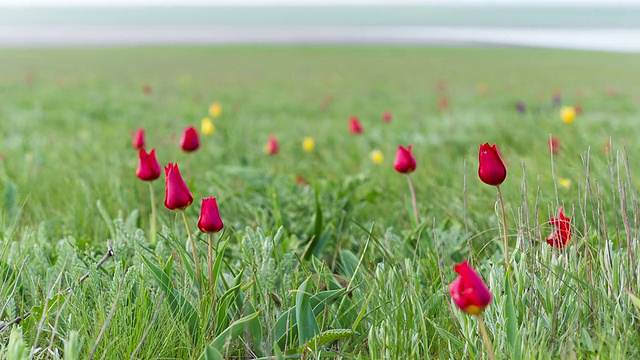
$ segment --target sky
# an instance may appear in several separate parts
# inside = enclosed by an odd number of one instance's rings
[[[202,6],[235,5],[249,6],[256,5],[431,5],[439,4],[456,5],[476,4],[474,5],[493,4],[516,5],[520,4],[533,5],[574,5],[578,6],[585,5],[640,5],[640,0],[0,0],[0,6],[151,6],[155,5],[162,6]]]

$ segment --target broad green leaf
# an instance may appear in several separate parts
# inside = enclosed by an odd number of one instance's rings
[[[517,332],[518,328],[514,305],[513,293],[511,285],[510,277],[507,275],[505,278],[505,294],[506,296],[504,308],[505,314],[506,324],[505,324],[507,336],[507,341],[509,344],[512,351],[514,352],[517,338]]]
[[[634,306],[639,310],[640,310],[640,298],[639,298],[629,291],[629,293],[628,291],[631,300]]]
[[[297,291],[296,298],[295,310],[298,328],[298,337],[300,346],[304,345],[307,341],[320,333],[316,318],[310,304],[310,299],[311,295],[309,292],[311,288],[309,284],[311,278],[309,277],[300,285]]]
[[[320,334],[309,340],[306,344],[299,348],[299,352],[303,351],[305,347],[313,351],[317,350],[321,347],[332,342],[337,340],[351,337],[355,335],[355,331],[348,329],[333,329],[325,331]]]
[[[247,327],[253,319],[257,318],[259,311],[252,314],[244,317],[232,323],[220,334],[214,339],[210,345],[213,348],[217,350],[222,354],[226,353],[225,349],[230,341],[239,336]]]
[[[200,356],[200,360],[224,360],[224,358],[220,352],[216,349],[208,345],[207,345],[201,357]]]
[[[297,333],[297,322],[295,310],[295,306],[283,312],[277,320],[272,330],[275,335],[276,341],[281,348],[285,346],[284,342],[288,332]],[[314,316],[318,316],[329,305],[336,301],[345,294],[344,289],[340,289],[336,290],[332,290],[322,291],[312,295],[309,301],[313,310]]]
[[[64,343],[64,360],[76,360],[80,359],[81,350],[82,346],[82,342],[79,337],[78,331],[71,331],[68,336]]]
[[[147,258],[144,255],[140,254],[143,261],[152,274],[155,280],[166,295],[168,305],[173,316],[187,322],[190,333],[194,339],[198,337],[200,333],[199,316],[189,301],[181,295],[178,291],[174,289],[171,280],[171,274],[165,273],[165,270],[170,271],[171,269],[170,263],[172,259],[169,259],[168,263],[164,270],[153,263]]]

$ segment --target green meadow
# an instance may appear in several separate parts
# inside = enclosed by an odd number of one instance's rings
[[[640,91],[637,75],[640,55],[505,48],[215,46],[201,47],[46,49],[0,49],[0,358],[25,359],[488,359],[476,318],[463,312],[452,303],[448,285],[457,277],[452,267],[466,258],[484,280],[494,298],[483,314],[496,359],[632,359],[640,357],[639,161]],[[155,148],[160,165],[176,161],[196,200],[185,212],[198,247],[203,287],[199,287],[182,215],[164,207],[164,174],[150,185],[156,200],[157,234],[150,234],[150,186],[136,177],[138,154],[132,146],[133,131],[145,128],[147,149]],[[501,188],[504,198],[511,271],[505,273],[502,213],[495,190],[478,179],[478,148],[485,143],[497,144],[508,169]],[[216,196],[225,229],[214,236],[213,277],[208,272],[207,236],[196,229],[201,198]],[[184,154],[177,145],[186,126],[199,127],[213,101],[223,107],[212,136],[201,135],[201,148]],[[412,144],[418,168],[412,174],[421,222],[415,223],[406,175],[395,172],[393,164],[397,146]],[[562,205],[571,222],[572,239],[564,249],[552,248],[545,240],[554,228],[548,223]],[[565,106],[581,105],[582,111],[572,123],[564,123],[552,101],[555,93]],[[263,148],[272,134],[280,144],[279,154],[268,156]],[[358,116],[365,131],[359,135],[349,134],[349,117]],[[559,140],[560,151],[552,157],[547,146],[551,135]],[[314,137],[313,152],[302,151],[303,137]],[[376,149],[385,156],[381,164],[375,164],[369,156]],[[380,120],[384,110],[393,113],[389,124]],[[525,114],[515,110],[518,101],[526,105]]]

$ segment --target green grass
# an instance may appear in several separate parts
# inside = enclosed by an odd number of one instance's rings
[[[640,357],[640,310],[630,294],[640,294],[637,235],[640,215],[638,199],[640,90],[635,76],[640,55],[518,49],[367,47],[233,47],[0,50],[0,205],[0,357],[23,358],[123,358],[151,359],[197,358],[207,349],[208,358],[327,358],[362,359],[487,358],[475,319],[453,307],[447,289],[454,277],[453,264],[470,259],[495,296],[484,316],[498,359],[628,359]],[[149,146],[157,149],[159,163],[178,162],[196,200],[186,212],[194,230],[201,198],[216,195],[225,227],[217,252],[216,297],[199,299],[182,218],[160,205],[158,244],[149,243],[149,188],[134,176],[138,158],[130,143],[134,129],[145,127]],[[496,192],[476,177],[478,144],[497,143],[509,169],[502,189],[505,196],[512,268],[510,288],[506,287]],[[198,124],[213,100],[223,105],[214,136],[203,137],[201,150],[184,155],[176,145],[184,127]],[[406,179],[392,168],[396,147],[412,143],[418,167],[413,175],[422,224],[414,227]],[[560,204],[572,221],[573,239],[565,250],[551,249],[544,240],[552,230],[548,222]],[[565,105],[581,104],[585,112],[572,124],[562,124],[550,98],[559,90]],[[348,133],[348,118],[357,114],[366,130],[360,137]],[[550,134],[560,138],[562,150],[551,162],[546,145]],[[280,154],[269,157],[262,151],[269,135],[278,137]],[[438,110],[440,81],[446,82],[450,111]],[[206,270],[206,237],[197,232],[200,260]],[[313,136],[317,146],[313,153],[302,152],[303,137]],[[386,156],[382,165],[375,165],[368,156],[376,148]],[[98,270],[94,267],[107,251],[107,239],[115,252]],[[153,184],[157,200],[163,200],[163,178]],[[392,111],[394,120],[386,125],[379,119],[384,110]],[[518,100],[529,106],[524,116],[514,110]],[[303,175],[311,185],[296,185],[296,175]],[[154,90],[148,97],[141,90],[148,83]],[[553,177],[572,181],[565,189]],[[611,138],[612,152],[602,151]]]

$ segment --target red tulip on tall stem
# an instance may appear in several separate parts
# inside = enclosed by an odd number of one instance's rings
[[[188,153],[195,152],[200,146],[200,142],[199,135],[195,127],[191,126],[185,129],[183,133],[182,137],[180,141],[180,147],[183,151]],[[188,159],[187,166],[188,173],[189,179],[191,174],[191,169],[190,162]]]
[[[203,198],[202,201],[200,214],[198,222],[198,228],[203,232],[207,234],[208,240],[208,259],[209,283],[212,299],[215,299],[214,288],[215,280],[213,276],[213,238],[212,234],[221,231],[223,227],[223,223],[220,216],[218,208],[216,197],[211,197],[209,198]]]
[[[495,359],[491,342],[484,324],[482,314],[484,310],[490,303],[492,299],[491,293],[487,286],[479,275],[468,265],[467,261],[464,261],[460,264],[455,265],[454,270],[460,276],[452,282],[449,287],[450,294],[456,306],[466,313],[477,317],[479,329],[484,340],[487,349],[489,360]]]
[[[396,155],[394,162],[394,167],[397,172],[407,175],[407,178],[410,190],[416,226],[418,226],[420,223],[417,204],[417,200],[413,184],[410,175],[416,168],[416,161],[412,153],[412,145],[408,145],[408,147],[399,146]]]
[[[508,240],[506,225],[506,216],[503,197],[500,186],[506,178],[507,173],[506,168],[498,149],[495,144],[491,146],[487,143],[480,145],[479,154],[479,166],[478,173],[480,180],[489,185],[496,187],[502,211],[504,245],[505,265],[507,272],[510,268]]]
[[[202,290],[200,266],[199,264],[196,245],[193,239],[191,231],[186,214],[186,208],[191,205],[193,201],[193,197],[190,190],[184,181],[181,175],[177,164],[170,163],[164,167],[165,171],[165,198],[164,203],[167,208],[171,210],[178,210],[181,212],[188,236],[189,241],[191,245],[196,273],[197,280],[200,297],[202,296]]]
[[[150,224],[150,229],[151,243],[156,244],[156,221],[155,198],[152,182],[160,177],[161,169],[155,155],[155,149],[153,149],[147,154],[144,148],[139,150],[139,162],[136,174],[137,177],[142,180],[148,182],[149,186],[151,207]]]

